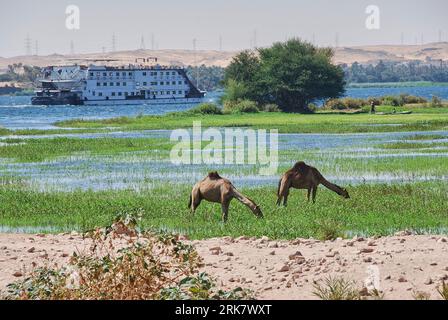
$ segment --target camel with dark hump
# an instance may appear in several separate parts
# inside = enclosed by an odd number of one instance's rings
[[[277,205],[280,205],[283,199],[283,205],[286,206],[290,188],[301,189],[307,189],[307,200],[310,201],[310,196],[312,193],[312,200],[314,204],[315,202],[318,185],[321,184],[345,198],[350,198],[347,190],[326,180],[316,168],[306,165],[303,161],[299,161],[290,169],[283,174],[278,184],[277,197]]]
[[[262,218],[263,215],[259,207],[256,203],[239,192],[228,179],[223,178],[215,171],[209,173],[204,179],[194,185],[191,192],[189,204],[189,209],[190,207],[193,214],[203,199],[210,202],[221,203],[222,213],[222,220],[227,222],[228,215],[228,211],[231,200],[234,198],[236,199],[245,205],[258,217]]]

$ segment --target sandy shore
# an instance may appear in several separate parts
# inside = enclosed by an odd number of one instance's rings
[[[258,299],[317,299],[313,294],[313,284],[329,276],[340,277],[355,281],[357,287],[377,285],[384,294],[384,299],[413,299],[415,292],[423,292],[429,295],[431,299],[440,299],[437,288],[444,279],[448,280],[448,240],[446,236],[416,235],[407,235],[403,233],[395,236],[376,238],[360,238],[322,242],[311,239],[298,239],[291,241],[272,241],[267,238],[258,239],[243,237],[235,239],[228,237],[211,239],[192,242],[204,260],[203,270],[216,278],[219,285],[227,289],[240,286],[254,291]],[[35,266],[65,264],[73,252],[84,252],[89,247],[89,241],[74,233],[58,235],[0,234],[0,290],[4,290],[7,284],[19,279]]]

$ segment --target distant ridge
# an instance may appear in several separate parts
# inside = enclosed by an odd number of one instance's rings
[[[382,45],[362,46],[346,47],[336,48],[334,61],[337,63],[344,63],[351,64],[356,61],[360,63],[376,63],[380,60],[387,61],[404,61],[417,60],[424,61],[429,59],[432,60],[448,60],[448,42],[441,42],[439,43],[430,43],[422,45]]]
[[[117,60],[107,62],[108,65],[120,65],[134,63],[137,57],[158,57],[158,62],[163,65],[177,65],[181,66],[194,65],[218,66],[223,67],[227,66],[236,52],[208,50],[197,50],[199,51],[187,50],[169,49],[163,50],[132,50],[103,53],[76,54],[72,55],[53,54],[45,56],[19,56],[8,58],[0,57],[0,71],[6,71],[7,65],[20,62],[24,64],[40,66],[55,65],[62,65],[78,63],[87,65],[93,63],[100,64],[105,62],[95,61],[95,59],[104,59]],[[335,49],[335,53],[334,62],[338,64],[344,63],[351,64],[356,61],[363,64],[372,63],[376,63],[381,60],[385,61],[434,60],[448,60],[448,42],[441,42],[439,43],[430,43],[422,45],[380,45],[364,46],[342,47]]]

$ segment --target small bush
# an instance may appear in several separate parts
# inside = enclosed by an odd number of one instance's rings
[[[210,299],[215,299],[219,300],[226,299],[238,300],[251,298],[252,293],[248,290],[238,287],[230,291],[219,290],[215,292],[211,293],[214,286],[213,282],[206,273],[200,273],[199,275],[182,279],[176,286],[162,289],[159,296],[160,300],[176,300],[199,299],[207,300]]]
[[[345,104],[347,109],[359,109],[368,104],[366,100],[362,99],[346,98],[345,97],[344,102]]]
[[[386,96],[382,97],[382,104],[384,105],[388,105],[396,107],[403,106],[404,104],[403,100],[398,96]]]
[[[356,109],[360,109],[365,106],[370,106],[373,101],[375,106],[384,105],[388,105],[396,107],[402,106],[408,104],[427,103],[427,100],[425,98],[406,94],[402,94],[398,96],[392,96],[392,95],[380,97],[370,97],[366,99],[354,98],[349,98],[351,97],[336,99],[331,99],[326,102],[324,106],[325,109],[337,110]]]
[[[429,300],[430,298],[430,294],[426,292],[420,291],[415,291],[414,290],[413,295],[414,300]]]
[[[440,98],[436,96],[432,96],[431,102],[430,105],[432,107],[443,107],[443,103],[441,99]]]
[[[415,96],[407,94],[401,94],[400,97],[401,101],[405,104],[414,104],[423,103],[427,103],[427,101],[425,98],[417,96]]]
[[[241,100],[237,102],[225,101],[224,106],[224,112],[229,113],[255,113],[259,112],[259,109],[257,105],[254,101],[248,100]]]
[[[308,104],[307,108],[309,111],[314,113],[315,112],[318,110],[318,106],[316,104],[312,103]]]
[[[336,110],[356,109],[360,109],[364,106],[368,105],[369,104],[368,100],[356,98],[342,98],[340,99],[331,99],[327,101],[324,107],[327,109]]]
[[[0,74],[0,82],[6,82],[13,81],[14,79],[14,77],[9,73],[2,73],[4,74]]]
[[[327,101],[324,106],[326,109],[337,110],[342,110],[346,109],[346,106],[341,99],[331,99]]]
[[[382,104],[382,99],[377,97],[369,97],[367,100],[367,105],[369,105],[370,106],[372,102],[373,102],[375,106],[378,106]]]
[[[445,283],[445,281],[443,281],[442,284],[437,290],[440,295],[444,300],[448,300],[448,284]]]
[[[329,277],[324,280],[324,284],[320,284],[318,283],[314,284],[314,290],[313,294],[323,300],[360,300],[361,298],[359,292],[355,287],[354,281],[349,281],[342,278],[335,278]]]
[[[213,114],[218,115],[222,114],[222,110],[216,104],[212,103],[203,103],[187,111],[190,113],[195,114]]]
[[[337,221],[333,219],[320,219],[315,222],[314,228],[319,239],[322,240],[334,240],[339,237],[344,237],[344,232],[343,232],[341,224]]]
[[[262,111],[267,112],[281,112],[281,110],[278,105],[274,104],[268,104],[264,105],[261,109]]]
[[[235,102],[242,100],[246,96],[248,91],[244,84],[232,79],[230,79],[226,84],[226,86],[224,94],[221,98],[221,101],[224,105],[224,102],[228,101]]]

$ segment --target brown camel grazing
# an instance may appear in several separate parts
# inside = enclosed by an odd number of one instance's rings
[[[307,189],[307,199],[310,200],[310,195],[312,192],[312,200],[314,204],[315,201],[318,185],[321,184],[345,198],[350,198],[347,190],[336,185],[326,180],[316,168],[307,165],[302,161],[296,163],[293,167],[286,172],[279,181],[277,195],[278,196],[277,205],[281,205],[281,201],[283,198],[283,205],[286,206],[290,188],[303,189]]]
[[[246,206],[258,217],[262,218],[263,215],[258,205],[253,201],[242,194],[234,187],[230,181],[222,177],[216,172],[211,172],[202,180],[194,185],[190,196],[189,207],[194,214],[202,199],[212,202],[221,203],[222,213],[222,220],[227,222],[229,204],[231,200],[235,198]]]

